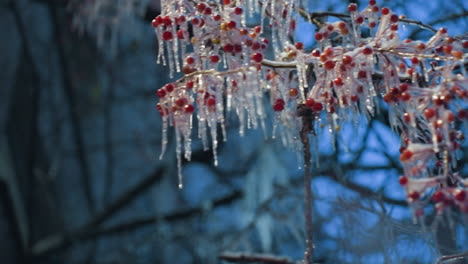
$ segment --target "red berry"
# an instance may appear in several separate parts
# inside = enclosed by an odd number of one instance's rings
[[[410,150],[406,150],[400,155],[400,159],[403,163],[404,162],[408,160],[412,158],[411,157],[413,156],[413,154]]]
[[[242,46],[239,44],[235,44],[234,47],[234,52],[238,53],[242,52]]]
[[[166,95],[166,91],[163,89],[159,89],[157,92],[157,96],[160,98],[162,98]]]
[[[276,102],[273,106],[274,111],[279,112],[283,110],[284,108],[284,104],[277,103]]]
[[[339,22],[338,27],[338,28],[343,29],[345,29],[347,27],[345,22]]]
[[[237,15],[241,15],[243,13],[243,9],[241,7],[237,7],[234,9],[234,13]]]
[[[209,98],[206,102],[207,105],[210,106],[214,106],[216,104],[216,100],[213,98]]]
[[[315,103],[315,100],[311,98],[307,98],[309,99],[306,99],[305,105],[310,108],[312,108]]]
[[[410,117],[409,113],[404,113],[403,116],[404,121],[407,123],[409,123],[411,121],[411,117]]]
[[[396,14],[392,14],[390,18],[390,21],[393,23],[397,23],[399,19],[397,15]]]
[[[315,38],[317,41],[321,41],[323,39],[323,35],[320,33],[315,33]]]
[[[316,49],[312,51],[312,56],[316,57],[320,57],[321,52],[320,51],[319,49]]]
[[[186,17],[183,15],[176,18],[176,23],[179,25],[184,24],[182,23],[186,22]]]
[[[369,3],[369,5],[375,5],[376,3],[376,1],[374,0],[370,0]]]
[[[388,94],[385,94],[383,98],[386,103],[391,103],[393,101],[394,97],[394,95],[390,93],[386,93]]]
[[[296,49],[302,50],[304,48],[304,44],[301,42],[297,42],[295,45]]]
[[[400,84],[400,91],[403,92],[407,91],[408,89],[408,84],[404,83]]]
[[[171,31],[165,31],[164,33],[163,31],[162,37],[164,41],[168,41],[172,39],[173,39],[173,35]]]
[[[356,23],[358,24],[362,24],[364,22],[364,18],[362,16],[358,16],[355,20]]]
[[[462,202],[463,201],[466,199],[466,191],[462,189],[458,189],[454,191],[454,196],[455,200]]]
[[[180,39],[185,39],[184,32],[182,29],[179,29],[177,32],[177,37]]]
[[[441,34],[446,34],[447,33],[447,29],[445,28],[440,28],[439,31]]]
[[[392,24],[390,28],[392,31],[397,31],[398,29],[398,24]]]
[[[408,182],[408,178],[405,176],[400,176],[399,179],[399,184],[403,186],[407,184]]]
[[[175,88],[173,84],[168,84],[165,86],[165,90],[169,93],[171,93]]]
[[[196,7],[199,12],[203,12],[205,9],[206,8],[206,4],[204,3],[198,3]]]
[[[370,47],[365,47],[362,51],[363,54],[368,55],[372,54],[373,51],[372,50]]]
[[[224,51],[227,52],[232,52],[234,48],[234,46],[230,44],[226,44],[223,48]]]
[[[453,47],[452,45],[447,45],[443,46],[443,49],[444,53],[448,55],[451,54]]]
[[[358,78],[362,79],[367,78],[367,74],[366,71],[362,70],[361,69],[358,73]]]
[[[445,194],[440,190],[439,190],[435,192],[432,197],[433,201],[437,203],[437,202],[441,202],[445,200]]]
[[[326,61],[324,64],[324,68],[327,70],[332,70],[335,66],[335,62],[333,61]]]
[[[354,3],[352,3],[348,5],[348,11],[351,12],[356,12],[357,10],[357,5]]]
[[[189,101],[185,98],[180,98],[178,99],[177,99],[175,103],[176,103],[177,106],[182,107],[186,104],[187,104],[187,101]]]
[[[263,54],[261,53],[256,53],[252,55],[252,60],[258,63],[262,62],[263,58]]]
[[[162,22],[165,26],[166,24],[166,27],[170,26],[172,23],[172,21],[170,17],[168,16],[166,16],[162,18]]]
[[[390,13],[390,9],[386,7],[383,7],[381,11],[382,15],[388,15]]]
[[[192,18],[191,23],[194,25],[198,25],[200,22],[200,20],[196,17],[194,18]]]
[[[420,196],[419,192],[415,191],[413,191],[409,193],[408,197],[412,199],[412,200],[416,200],[420,198]]]
[[[312,110],[318,112],[322,110],[323,108],[323,107],[322,103],[318,102],[314,102],[316,103],[312,106]]]
[[[231,2],[231,0],[223,0],[223,4],[225,5],[229,5]]]
[[[218,63],[220,60],[220,56],[216,54],[211,56],[210,57],[210,61],[213,63]]]
[[[434,109],[432,108],[428,108],[424,111],[424,115],[426,119],[430,119],[434,117],[436,113]]]
[[[186,63],[189,64],[189,65],[194,63],[195,61],[196,60],[192,57],[190,56],[186,58]]]
[[[229,23],[228,21],[227,27],[231,29],[232,29],[236,28],[236,24],[237,25],[235,21],[230,21]]]
[[[194,82],[192,81],[188,81],[186,85],[187,90],[188,89],[192,89],[194,85]]]
[[[403,101],[408,101],[411,97],[409,93],[403,92],[402,94],[401,92],[400,99]]]
[[[217,14],[216,13],[213,17],[214,20],[216,21],[220,21],[221,19],[221,15]]]
[[[298,89],[294,88],[291,88],[288,93],[289,93],[289,96],[294,97],[296,97],[297,96],[299,92],[298,93]]]
[[[351,56],[345,55],[342,60],[343,64],[351,64],[353,60]]]
[[[190,104],[188,104],[184,106],[184,111],[187,113],[193,113],[194,111],[194,106]]]
[[[457,114],[458,118],[463,119],[468,118],[468,112],[467,110],[461,109]]]
[[[152,20],[152,26],[155,28],[159,26],[160,24],[160,23],[156,18]]]
[[[211,15],[212,13],[212,9],[210,7],[206,7],[204,11],[204,14],[207,15]]]
[[[412,65],[417,64],[419,63],[419,59],[417,57],[413,57],[411,60],[411,62],[414,64]]]
[[[342,78],[340,77],[338,77],[333,81],[335,85],[340,86],[342,86],[344,84]]]
[[[254,42],[252,45],[252,50],[256,50],[260,49],[261,46],[259,42]]]

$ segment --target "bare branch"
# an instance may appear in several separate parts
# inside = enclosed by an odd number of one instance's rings
[[[225,261],[235,263],[259,263],[282,264],[293,264],[294,262],[288,258],[264,254],[258,254],[240,253],[236,253],[226,252],[221,254],[218,258]]]
[[[452,255],[441,256],[441,257],[437,259],[436,264],[442,264],[446,262],[446,261],[450,261],[452,264],[452,261],[461,260],[466,260],[467,257],[468,259],[468,252],[462,252],[464,253],[460,253]]]
[[[97,215],[81,228],[77,229],[76,231],[51,235],[37,242],[31,249],[30,255],[37,258],[45,256],[59,249],[70,247],[76,241],[81,239],[92,230],[108,219],[118,211],[127,205],[137,197],[143,193],[148,189],[156,182],[161,179],[165,168],[159,168],[155,171],[122,195]]]

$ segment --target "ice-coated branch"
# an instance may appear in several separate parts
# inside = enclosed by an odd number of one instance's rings
[[[299,13],[306,21],[310,21],[316,25],[316,26],[320,27],[325,25],[325,23],[320,22],[317,18],[325,17],[329,17],[329,16],[347,20],[351,19],[351,16],[343,13],[329,12],[308,12],[304,9],[300,7],[299,12]],[[435,28],[430,25],[417,20],[409,19],[402,17],[401,16],[400,21],[409,24],[416,25],[422,28],[432,32],[434,33],[438,31]]]
[[[468,252],[462,252],[464,253],[460,253],[451,255],[441,256],[441,257],[437,259],[436,264],[440,264],[459,263],[465,263],[465,262],[468,258]],[[458,262],[459,259],[462,262]]]

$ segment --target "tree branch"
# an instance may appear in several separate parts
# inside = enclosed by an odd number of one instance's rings
[[[225,261],[235,263],[254,263],[252,262],[258,263],[281,264],[293,264],[294,262],[288,258],[286,257],[282,257],[264,254],[256,254],[242,253],[238,253],[224,252],[226,253],[221,253],[218,258]]]
[[[84,147],[84,142],[80,118],[74,93],[74,83],[70,76],[69,65],[66,59],[66,50],[65,52],[66,43],[64,43],[64,38],[59,18],[59,14],[56,6],[49,5],[49,9],[52,15],[52,23],[54,32],[54,36],[57,46],[58,54],[62,71],[61,77],[67,104],[69,108],[72,128],[73,132],[73,140],[77,150],[77,156],[82,175],[82,181],[88,208],[92,214],[95,208],[95,203],[92,192],[91,181],[91,174],[89,165],[86,158],[86,151]]]
[[[139,195],[151,187],[153,184],[161,179],[165,168],[159,168],[155,171],[122,195],[82,227],[77,229],[76,231],[66,233],[51,235],[37,242],[31,249],[30,256],[33,258],[39,258],[44,257],[60,249],[67,248],[77,241],[86,237],[89,232],[108,219],[118,211],[127,205]]]
[[[303,145],[304,165],[304,171],[305,211],[305,215],[306,245],[306,249],[304,255],[304,260],[306,264],[313,264],[314,253],[312,217],[312,204],[311,181],[311,174],[310,170],[311,166],[311,154],[310,147],[309,134],[312,129],[312,115],[306,114],[302,116],[302,128],[300,134],[301,141]],[[304,110],[300,111],[304,113]]]

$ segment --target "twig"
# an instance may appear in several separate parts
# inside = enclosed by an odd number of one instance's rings
[[[264,59],[261,64],[264,66],[270,67],[273,68],[296,68],[297,63],[296,61],[286,62],[275,61]]]
[[[112,226],[104,228],[91,230],[85,235],[81,237],[81,240],[88,239],[94,237],[106,235],[110,235],[121,232],[126,232],[134,230],[151,224],[155,224],[160,221],[176,221],[202,214],[209,208],[214,208],[230,204],[235,201],[243,197],[244,193],[240,190],[236,190],[220,198],[211,201],[205,202],[198,206],[181,210],[164,216],[153,216],[142,218],[132,220],[124,223],[116,224]]]
[[[468,11],[464,11],[464,12],[456,14],[452,14],[448,16],[440,18],[429,23],[429,25],[435,25],[444,22],[449,21],[468,16]],[[422,31],[422,29],[420,28],[418,28],[412,32],[408,38],[410,39],[414,39],[418,33]],[[422,24],[421,27],[423,27]]]
[[[441,257],[437,259],[436,264],[442,264],[447,261],[451,261],[459,259],[463,259],[468,258],[468,252],[464,252],[462,253],[451,255],[441,256]]]
[[[240,253],[236,253],[226,252],[221,254],[218,258],[225,261],[235,263],[254,263],[252,262],[258,263],[281,264],[293,264],[294,262],[288,258],[286,257],[276,256],[264,254],[258,254]]]

